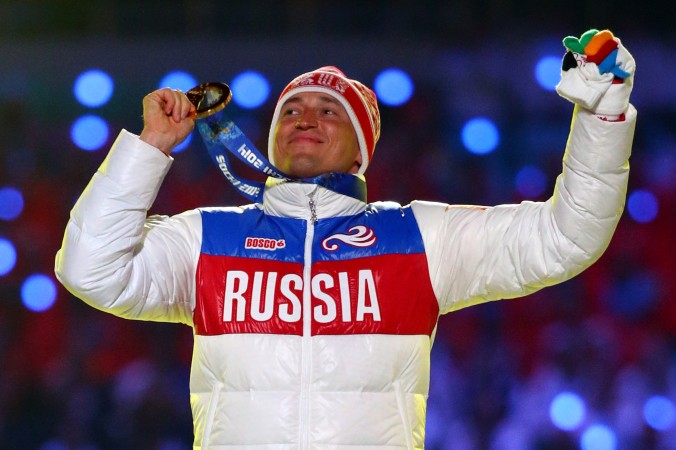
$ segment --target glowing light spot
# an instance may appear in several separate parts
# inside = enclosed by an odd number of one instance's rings
[[[168,73],[159,81],[158,88],[168,87],[172,89],[177,89],[183,92],[186,92],[197,85],[198,83],[194,77],[190,74],[186,72],[177,70]]]
[[[112,78],[106,73],[100,70],[94,69],[81,73],[77,78],[74,84],[73,91],[76,98],[82,105],[89,107],[98,107],[103,105],[109,101],[112,95],[114,88],[114,84]]]
[[[18,189],[11,187],[0,188],[0,219],[8,221],[16,219],[21,213],[24,207],[24,201],[23,196]]]
[[[411,97],[414,91],[414,85],[411,78],[407,73],[400,69],[395,68],[392,68],[381,71],[374,80],[374,89],[379,100],[384,104],[391,106],[398,106],[407,102]]]
[[[467,150],[476,154],[486,154],[494,151],[499,143],[499,131],[493,122],[487,118],[480,117],[469,120],[462,129],[462,141]]]
[[[539,85],[544,89],[552,92],[561,79],[561,71],[562,61],[560,57],[552,56],[544,56],[536,64],[534,71],[535,78]]]
[[[582,450],[615,450],[617,447],[617,437],[614,431],[605,425],[598,424],[591,426],[585,430],[580,439],[580,446]]]
[[[56,298],[57,290],[54,281],[48,276],[41,274],[35,274],[26,278],[21,288],[21,296],[24,306],[28,309],[35,312],[44,312],[54,305]]]
[[[644,406],[643,411],[645,422],[654,429],[660,431],[665,431],[671,429],[676,422],[676,408],[674,404],[669,398],[662,396],[653,396],[647,400]]]
[[[233,101],[243,108],[251,109],[259,107],[268,99],[270,92],[270,87],[268,82],[264,76],[257,72],[253,71],[245,71],[236,76],[232,81],[231,85]]]
[[[107,122],[103,119],[94,115],[86,115],[77,119],[73,124],[71,128],[71,138],[75,145],[84,150],[89,151],[99,150],[108,140],[109,130]]]
[[[515,183],[517,191],[527,197],[535,197],[540,195],[544,192],[546,185],[546,177],[543,171],[534,166],[524,166],[516,175]]]
[[[647,223],[653,221],[658,214],[659,206],[657,198],[650,192],[646,190],[636,190],[629,195],[627,203],[627,208],[630,215],[636,222],[643,223]]]
[[[586,414],[586,409],[584,401],[578,394],[571,392],[562,392],[555,396],[551,403],[549,412],[552,423],[560,429],[568,431],[577,429],[584,419]]]
[[[0,276],[3,276],[9,273],[14,267],[16,263],[16,251],[14,246],[11,241],[0,237]]]

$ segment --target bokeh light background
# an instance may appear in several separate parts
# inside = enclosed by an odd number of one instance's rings
[[[331,5],[302,1],[220,3],[214,0],[145,2],[142,12],[134,2],[103,0],[95,2],[27,2],[9,0],[0,7],[0,449],[189,449],[192,438],[188,391],[191,330],[186,326],[126,321],[88,308],[54,281],[53,262],[71,208],[122,127],[138,134],[142,127],[141,97],[161,85],[186,90],[201,81],[226,81],[233,90],[232,116],[264,152],[270,118],[280,89],[294,76],[322,65],[334,65],[377,90],[384,127],[368,176],[370,199],[406,202],[416,199],[487,205],[547,199],[559,170],[573,107],[555,93],[562,53],[561,38],[596,26],[614,29],[635,56],[639,70],[632,100],[639,112],[626,209],[610,247],[598,263],[577,278],[525,298],[476,306],[441,318],[434,346],[427,435],[428,449],[676,449],[676,310],[674,250],[676,163],[676,85],[671,80],[676,62],[676,40],[664,1],[647,7],[609,2],[549,4],[538,2],[343,2]],[[192,135],[175,151],[176,160],[151,212],[171,215],[193,207],[243,203],[212,165],[198,136]]]

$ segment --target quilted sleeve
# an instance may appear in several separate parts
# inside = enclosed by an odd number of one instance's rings
[[[61,248],[56,255],[55,272],[58,279],[72,294],[94,307],[126,318],[191,324],[194,299],[194,276],[201,237],[201,217],[197,210],[173,217],[155,216],[147,218],[147,213],[173,160],[124,130],[119,135],[110,152],[71,211]]]
[[[637,111],[630,105],[624,122],[606,122],[580,107],[576,107],[563,161],[563,172],[558,176],[552,197],[544,202],[530,202],[492,207],[456,206],[427,202],[413,202],[412,207],[424,241],[432,283],[443,313],[483,302],[526,295],[547,286],[564,281],[578,274],[598,259],[608,246],[624,207],[629,169],[628,159],[631,151]]]

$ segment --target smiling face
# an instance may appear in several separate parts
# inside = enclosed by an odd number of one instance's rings
[[[329,172],[357,173],[362,161],[356,133],[347,112],[340,102],[330,95],[318,92],[303,92],[292,96],[282,105],[274,137],[274,160],[277,167],[287,175],[301,178],[312,177]]]

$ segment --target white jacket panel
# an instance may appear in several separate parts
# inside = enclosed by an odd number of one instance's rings
[[[302,356],[303,337],[271,335],[220,335],[216,336],[196,336],[191,373],[191,401],[194,415],[196,448],[301,448],[369,447],[396,449],[423,447],[426,400],[429,389],[429,377],[420,375],[429,373],[430,338],[424,336],[384,336],[380,335],[316,336],[306,342],[311,346],[311,355],[306,359],[311,366],[308,394],[302,392]],[[304,394],[312,396],[307,411],[299,408]],[[305,443],[301,431],[306,428]]]

